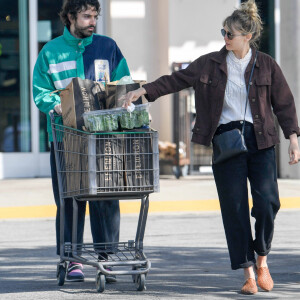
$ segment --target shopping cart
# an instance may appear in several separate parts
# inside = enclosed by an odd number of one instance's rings
[[[122,132],[92,133],[78,130],[58,124],[52,111],[50,114],[60,197],[60,261],[57,266],[57,281],[59,286],[63,285],[65,281],[67,262],[76,262],[96,267],[96,287],[98,292],[103,292],[105,288],[105,275],[131,275],[138,291],[145,290],[145,278],[150,269],[151,265],[143,251],[143,242],[149,204],[149,193],[159,192],[159,169],[158,132],[148,129],[142,131]],[[130,240],[126,242],[110,243],[77,243],[78,201],[103,201],[115,199],[124,200],[141,199],[141,205],[135,240]],[[73,198],[73,212],[72,243],[64,242],[65,198]],[[115,268],[110,271],[107,266]]]

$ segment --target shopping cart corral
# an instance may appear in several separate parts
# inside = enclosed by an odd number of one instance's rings
[[[76,262],[96,267],[96,287],[98,292],[103,292],[105,288],[105,275],[131,275],[138,291],[145,290],[145,277],[152,265],[143,252],[143,242],[149,206],[149,193],[159,192],[159,169],[158,132],[148,129],[137,131],[94,133],[87,132],[56,124],[54,114],[50,112],[60,197],[60,261],[57,266],[57,279],[60,286],[64,284],[68,262]],[[103,201],[115,199],[122,200],[141,199],[141,205],[135,240],[130,240],[126,242],[110,243],[77,243],[78,201]],[[72,243],[65,243],[64,238],[65,198],[73,198],[73,214]],[[112,271],[105,267],[114,267]]]

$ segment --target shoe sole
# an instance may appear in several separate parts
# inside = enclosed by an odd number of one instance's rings
[[[241,294],[246,295],[253,295],[257,293],[258,291],[253,292],[249,292],[241,291]]]
[[[112,277],[106,277],[106,283],[116,283],[117,281],[117,279]]]
[[[66,282],[84,282],[84,279],[65,279]]]

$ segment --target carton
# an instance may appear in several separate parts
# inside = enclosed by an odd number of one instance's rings
[[[144,104],[136,105],[134,111],[128,112],[125,108],[119,107],[117,108],[100,110],[87,112],[83,114],[85,129],[90,132],[108,132],[115,131],[121,129],[125,129],[144,128],[149,126],[149,103]]]

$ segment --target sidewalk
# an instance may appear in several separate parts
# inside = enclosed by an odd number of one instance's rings
[[[150,205],[149,212],[181,212],[204,211],[214,211],[219,210],[219,205],[217,193],[214,181],[212,176],[191,176],[183,177],[178,180],[171,176],[163,176],[160,181],[160,192],[151,194],[150,197]],[[0,180],[0,219],[28,218],[51,217],[55,216],[55,207],[53,198],[50,178],[37,178],[33,179],[16,179]],[[281,200],[282,208],[300,208],[300,180],[283,179],[279,179],[279,189]],[[135,213],[139,212],[139,200],[120,201],[121,213]]]

